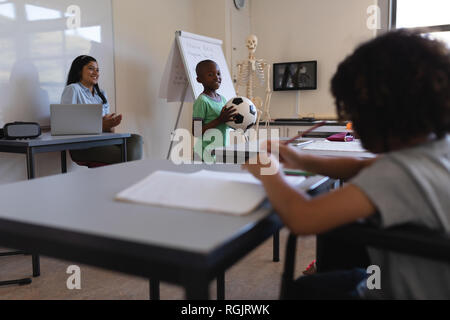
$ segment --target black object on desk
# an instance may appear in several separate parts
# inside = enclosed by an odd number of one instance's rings
[[[13,139],[31,139],[39,137],[41,134],[41,128],[39,124],[34,122],[14,122],[10,123],[7,123],[3,128],[0,133],[0,138]]]

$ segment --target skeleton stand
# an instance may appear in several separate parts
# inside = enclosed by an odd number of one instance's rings
[[[187,90],[189,87],[189,83],[187,82],[185,87],[183,91],[181,102],[178,113],[177,119],[173,130],[171,136],[171,140],[170,145],[167,156],[167,160],[170,160],[170,156],[173,145],[173,137],[178,127],[179,122],[183,108],[184,102],[186,96]]]

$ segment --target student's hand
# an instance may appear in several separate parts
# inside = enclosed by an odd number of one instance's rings
[[[258,156],[250,159],[244,164],[241,167],[249,172],[258,179],[264,181],[280,175],[280,165],[277,159],[272,155],[265,153],[259,153]]]
[[[122,115],[121,114],[117,115],[114,112],[113,114],[109,114],[104,116],[103,119],[103,131],[106,132],[110,132],[112,129],[120,124],[122,119]]]
[[[219,115],[218,119],[220,123],[225,123],[229,121],[233,120],[236,112],[236,109],[233,107],[228,107],[224,106],[221,111],[220,115]]]
[[[302,156],[301,152],[290,146],[283,143],[278,140],[268,140],[262,142],[260,146],[260,150],[266,150],[270,154],[278,158],[285,168],[296,169],[301,169],[301,162]]]

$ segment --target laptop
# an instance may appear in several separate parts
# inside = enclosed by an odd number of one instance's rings
[[[51,119],[50,117],[51,135],[87,135],[100,134],[102,131],[102,112],[103,106],[100,104],[52,104],[50,107]]]

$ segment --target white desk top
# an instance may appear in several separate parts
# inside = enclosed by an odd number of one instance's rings
[[[0,145],[5,146],[14,146],[31,147],[49,145],[61,144],[81,142],[93,141],[113,139],[120,138],[126,138],[130,137],[130,133],[102,133],[98,135],[72,135],[52,136],[50,132],[46,132],[37,138],[33,139],[11,140],[4,139],[0,139]]]
[[[168,248],[183,250],[196,253],[206,253],[227,242],[257,223],[273,211],[267,201],[257,211],[245,216],[233,216],[221,214],[160,207],[120,202],[114,200],[114,195],[140,180],[155,170],[170,170],[184,172],[193,172],[203,169],[226,171],[240,171],[240,165],[190,165],[178,166],[166,160],[148,160],[125,163],[79,172],[42,178],[0,186],[0,219],[9,220],[84,233]],[[326,178],[316,176],[305,180],[303,187],[306,188]]]

